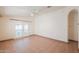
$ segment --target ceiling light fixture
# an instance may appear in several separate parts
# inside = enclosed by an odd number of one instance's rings
[[[32,14],[31,12],[30,16],[34,16],[33,12]]]

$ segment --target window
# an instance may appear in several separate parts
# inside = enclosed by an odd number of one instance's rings
[[[16,24],[16,36],[22,36],[28,34],[29,30],[28,28],[30,27],[28,25],[26,21],[26,23],[22,22],[23,23]]]
[[[25,21],[15,20],[10,20],[10,31],[12,32],[10,32],[13,37],[19,37],[26,36],[30,35],[32,30],[31,31],[32,26],[30,25],[33,24],[29,21]]]
[[[20,24],[16,24],[16,35],[18,36],[22,36],[23,32],[23,26]]]

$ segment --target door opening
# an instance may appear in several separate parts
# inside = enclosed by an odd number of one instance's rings
[[[78,20],[78,14],[77,10],[74,10],[70,11],[70,12],[68,16],[68,40],[77,41],[78,41],[78,28],[77,24]]]

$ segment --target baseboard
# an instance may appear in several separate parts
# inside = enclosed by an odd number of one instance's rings
[[[78,42],[78,41],[73,40],[69,40],[69,41]]]
[[[0,39],[1,43],[3,41],[7,41],[17,39],[22,39],[28,37],[33,36],[33,34],[25,36],[21,37],[12,38],[1,40]]]
[[[0,40],[0,42],[12,40],[14,40],[14,38],[12,38],[8,39]]]
[[[44,36],[36,34],[32,34],[32,35],[39,36],[44,38],[49,39],[60,42],[64,43],[68,43],[69,42],[62,41],[55,39]]]
[[[64,43],[69,43],[67,42],[62,41],[55,39],[54,39],[47,37],[41,35],[35,34],[31,34],[31,35],[20,37],[16,38],[12,38],[3,40],[0,41],[6,41],[16,39],[21,39],[32,36],[39,36],[44,38],[53,40]]]

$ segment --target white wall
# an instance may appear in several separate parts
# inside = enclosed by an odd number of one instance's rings
[[[55,39],[62,41],[68,42],[67,41],[67,20],[66,15],[64,11],[65,10],[60,10],[56,11],[45,14],[37,16],[35,20],[35,34],[36,34],[44,36]]]
[[[38,15],[35,19],[35,32],[34,30],[35,34],[36,34],[48,37],[54,39],[55,39],[66,42],[68,41],[68,18],[69,12],[70,12],[75,9],[76,10],[78,11],[78,15],[75,16],[77,16],[76,19],[78,21],[74,21],[77,23],[75,25],[76,29],[75,27],[76,32],[75,35],[77,33],[76,37],[77,35],[76,39],[77,37],[76,41],[78,41],[78,49],[79,47],[79,7],[75,7],[77,6],[73,7],[69,7],[62,9],[59,11],[57,11],[57,10],[53,12],[54,11],[51,12],[50,10],[50,13],[46,13],[41,15]],[[55,17],[54,18],[54,16],[55,16]],[[61,21],[62,20],[64,21]],[[66,22],[65,23],[65,21],[66,21]],[[63,23],[62,24],[62,22],[63,22]],[[56,25],[57,24],[59,25]],[[63,24],[64,24],[64,25],[63,26]],[[57,26],[57,27],[56,28],[56,26]],[[67,27],[64,27],[65,26]],[[58,28],[59,28],[59,29],[58,30]],[[59,34],[59,35],[58,36],[58,34]]]

